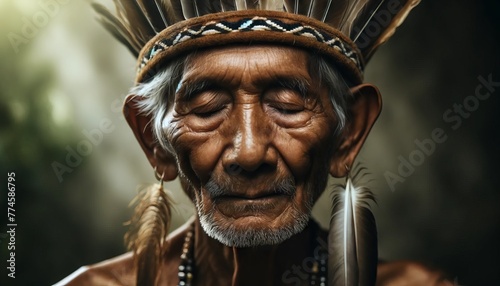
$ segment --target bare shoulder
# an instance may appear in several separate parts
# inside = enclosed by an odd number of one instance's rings
[[[122,286],[127,285],[133,285],[134,280],[133,267],[133,255],[129,252],[114,258],[92,265],[82,267],[61,281],[55,284],[55,286],[60,286],[67,285],[71,286],[76,285],[109,285],[111,286],[118,285]]]
[[[132,252],[129,252],[122,255],[91,265],[81,267],[70,275],[54,285],[55,286],[101,286],[130,286],[135,285],[136,275],[134,269],[134,262]],[[191,222],[188,222],[172,232],[167,239],[167,249],[163,264],[171,264],[174,257],[179,257],[182,250],[182,242]]]
[[[447,280],[443,272],[430,268],[420,263],[411,261],[396,261],[394,262],[389,262],[379,263],[377,274],[377,286],[398,286],[402,285],[409,286],[453,286],[453,283]]]

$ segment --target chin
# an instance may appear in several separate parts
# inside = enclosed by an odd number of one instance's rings
[[[212,202],[207,202],[206,204],[195,202],[201,226],[207,235],[215,239],[226,246],[242,248],[279,244],[304,230],[308,224],[310,217],[312,203],[306,203],[301,208],[295,203],[292,197],[285,198],[271,198],[261,202],[256,202],[251,200]]]

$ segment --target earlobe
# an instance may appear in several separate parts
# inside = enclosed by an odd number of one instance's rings
[[[155,168],[158,175],[163,176],[164,181],[170,181],[175,179],[178,173],[176,161],[173,155],[168,152],[161,147],[156,139],[156,138],[151,127],[152,118],[150,115],[146,115],[141,112],[139,103],[144,97],[133,95],[128,95],[125,100],[123,108],[123,113],[136,138],[149,161],[152,167]]]
[[[368,84],[361,84],[351,89],[353,100],[348,107],[348,118],[346,126],[340,137],[341,141],[338,148],[332,156],[330,163],[330,174],[334,177],[345,177],[347,174],[347,169],[351,167],[363,144],[380,113],[382,105],[381,97],[379,91],[374,85]]]

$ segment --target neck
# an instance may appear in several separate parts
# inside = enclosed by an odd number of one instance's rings
[[[296,285],[308,285],[308,280],[314,261],[313,253],[319,251],[314,249],[317,245],[324,246],[326,239],[326,232],[320,231],[316,223],[311,221],[305,230],[278,245],[243,248],[229,247],[222,244],[216,240],[209,237],[202,228],[197,218],[194,227],[195,236],[194,243],[195,285],[230,285],[234,286],[259,285],[288,285],[292,282]]]

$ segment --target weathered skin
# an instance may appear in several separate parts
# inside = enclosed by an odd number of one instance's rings
[[[164,131],[179,161],[156,143],[148,124],[150,118],[140,114],[135,105],[137,98],[126,101],[127,119],[149,160],[168,180],[173,180],[181,169],[183,186],[190,197],[204,204],[199,213],[213,212],[215,224],[222,229],[232,227],[237,230],[255,229],[278,231],[284,226],[294,225],[296,213],[308,213],[307,201],[315,201],[325,188],[328,174],[340,178],[346,175],[346,166],[351,166],[380,111],[381,103],[379,92],[372,85],[362,85],[352,89],[354,100],[349,109],[351,116],[346,130],[339,139],[334,136],[337,120],[325,86],[320,86],[315,75],[310,73],[308,53],[291,47],[266,46],[234,46],[199,52],[189,58],[174,103],[163,122]],[[227,247],[203,232],[197,215],[194,220],[195,228],[195,284],[207,286],[234,285],[308,285],[307,270],[294,270],[294,265],[301,266],[305,258],[311,256],[311,240],[315,240],[308,228],[278,245],[247,248]],[[131,253],[84,269],[69,279],[68,285],[134,285],[135,280]],[[416,263],[409,262],[381,263],[378,269],[378,285],[452,285],[442,279],[441,274]],[[177,270],[188,223],[169,236],[167,250],[163,262],[160,285],[178,285]],[[294,195],[276,194],[272,193],[272,182],[290,177],[296,185]],[[204,187],[210,179],[220,182],[229,182],[231,189],[221,197],[212,198]],[[279,85],[279,81],[300,82],[306,87],[306,91],[286,85]],[[326,241],[326,232],[321,231],[320,236]]]

